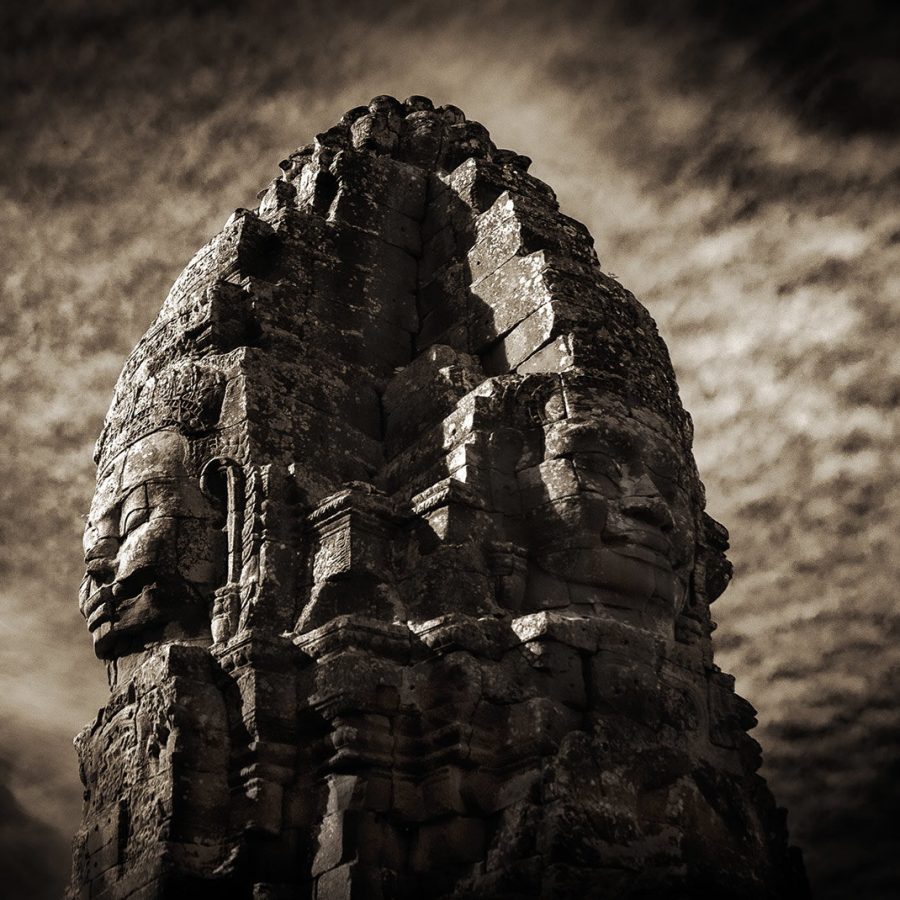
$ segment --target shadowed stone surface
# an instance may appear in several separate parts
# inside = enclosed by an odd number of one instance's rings
[[[290,156],[253,211],[239,209],[177,279],[156,321],[126,363],[97,448],[98,486],[87,524],[81,608],[110,677],[111,701],[77,740],[86,795],[83,825],[75,840],[71,897],[398,897],[804,897],[800,858],[788,847],[784,818],[759,775],[754,711],[712,661],[710,605],[728,585],[727,532],[703,512],[704,498],[668,353],[647,310],[600,268],[588,230],[559,211],[551,188],[527,174],[529,159],[494,147],[486,130],[454,107],[379,96]]]

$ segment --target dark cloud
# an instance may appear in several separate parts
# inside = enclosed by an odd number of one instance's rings
[[[848,696],[839,690],[832,698],[819,697],[826,702],[825,715],[780,723],[769,731],[770,742],[779,749],[770,755],[769,765],[793,773],[794,784],[782,791],[782,803],[801,803],[804,791],[819,790],[822,795],[815,818],[804,821],[801,829],[795,829],[794,838],[815,849],[816,870],[821,887],[818,896],[840,898],[852,896],[883,898],[895,897],[899,870],[897,848],[898,840],[895,825],[900,815],[900,729],[895,710],[900,681],[900,672],[896,668],[888,673],[876,671],[863,692]],[[856,671],[866,672],[866,659],[879,651],[880,639],[858,635],[838,649]],[[900,632],[900,618],[884,622],[884,631],[895,638]],[[783,672],[783,676],[798,686],[803,682],[801,672]],[[846,628],[843,617],[834,624]]]
[[[7,765],[0,763],[0,884],[6,897],[24,900],[57,900],[62,895],[69,864],[69,840],[56,830],[28,813],[18,801],[6,784]]]
[[[900,98],[900,8],[891,0],[742,0],[733,3],[718,0],[624,0],[608,5],[629,25],[664,33],[688,31],[691,35],[691,48],[678,77],[685,86],[700,87],[707,81],[733,77],[732,58],[739,53],[743,65],[756,71],[776,86],[776,96],[789,103],[803,124],[843,134],[871,132],[896,134],[900,127],[897,111]]]
[[[695,0],[697,14],[716,22],[722,33],[733,39],[751,43],[751,62],[768,71],[794,105],[803,120],[814,126],[845,133],[866,132],[897,132],[900,127],[897,111],[900,98],[900,57],[896,51],[900,43],[900,7],[887,0],[821,0],[717,3],[713,0]]]
[[[714,515],[730,525],[737,578],[716,607],[719,662],[759,709],[767,775],[803,847],[819,897],[889,896],[900,884],[888,841],[896,831],[896,676],[900,663],[893,598],[899,578],[900,459],[898,455],[900,232],[896,78],[884,75],[896,60],[898,14],[886,4],[610,0],[606,3],[485,0],[481,3],[144,3],[137,0],[36,0],[3,5],[0,17],[5,83],[0,91],[0,198],[6,226],[0,249],[0,432],[0,572],[0,700],[5,728],[0,751],[14,762],[8,778],[21,806],[71,834],[80,806],[71,737],[103,701],[104,679],[76,610],[81,522],[92,488],[91,450],[122,361],[152,319],[179,270],[237,206],[249,206],[286,152],[376,93],[423,94],[458,105],[490,127],[496,141],[534,157],[534,173],[554,185],[564,209],[589,225],[606,265],[647,302],[671,348],[685,401],[696,421],[696,452]]]

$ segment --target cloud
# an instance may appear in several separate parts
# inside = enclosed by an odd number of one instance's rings
[[[900,576],[896,530],[900,498],[895,410],[900,396],[900,364],[896,352],[900,217],[897,212],[897,77],[886,77],[899,17],[885,2],[712,4],[701,0],[538,3],[486,0],[475,7],[437,3],[153,3],[38,0],[0,13],[9,80],[3,94],[0,201],[7,226],[0,249],[2,316],[0,320],[0,517],[4,615],[0,633],[0,684],[13,788],[21,802],[70,834],[79,814],[71,736],[103,700],[104,679],[76,610],[81,514],[92,491],[91,449],[122,361],[155,314],[177,272],[237,206],[249,206],[286,152],[376,93],[426,93],[486,123],[497,142],[533,156],[535,173],[555,187],[565,211],[589,225],[604,263],[649,305],[672,352],[686,405],[696,419],[696,452],[714,515],[730,525],[737,579],[716,606],[718,660],[759,709],[767,774],[824,897],[887,890],[897,876],[878,836],[894,827],[896,773],[889,762],[900,718],[886,702],[899,664],[892,597]],[[49,748],[29,765],[34,746]]]

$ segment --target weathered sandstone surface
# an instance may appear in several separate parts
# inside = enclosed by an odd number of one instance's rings
[[[562,897],[804,897],[803,869],[759,768],[754,712],[712,660],[710,605],[728,585],[727,532],[707,514],[669,355],[648,312],[619,283],[602,272],[588,230],[559,211],[552,189],[528,174],[528,158],[495,147],[484,127],[426,99],[378,97],[291,155],[254,210],[239,209],[177,279],[157,319],[126,363],[97,448],[98,483],[86,530],[82,610],[111,680],[110,702],[78,739],[86,806],[74,853],[72,898],[231,897],[277,898]]]

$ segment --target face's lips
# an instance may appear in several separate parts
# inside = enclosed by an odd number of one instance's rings
[[[668,538],[657,529],[645,526],[637,526],[632,528],[612,531],[608,529],[603,535],[603,543],[619,554],[641,560],[668,572],[672,572],[672,547]]]
[[[629,545],[637,547],[642,547],[668,559],[672,552],[672,543],[659,529],[651,526],[634,523],[630,523],[624,528],[607,528],[603,533],[603,542],[612,546]]]
[[[102,585],[90,595],[85,603],[82,611],[86,619],[89,632],[93,632],[102,622],[107,620],[111,617],[112,609],[112,593],[110,585]]]
[[[102,584],[88,596],[81,609],[87,621],[88,631],[92,632],[105,621],[112,621],[118,608],[141,595],[147,588],[152,586],[155,580],[152,569],[148,567],[135,571],[130,575],[111,584]],[[92,586],[94,581],[88,577],[87,583]]]
[[[615,544],[611,549],[620,555],[647,563],[667,573],[672,571],[671,563],[667,556],[643,545],[629,542]]]

